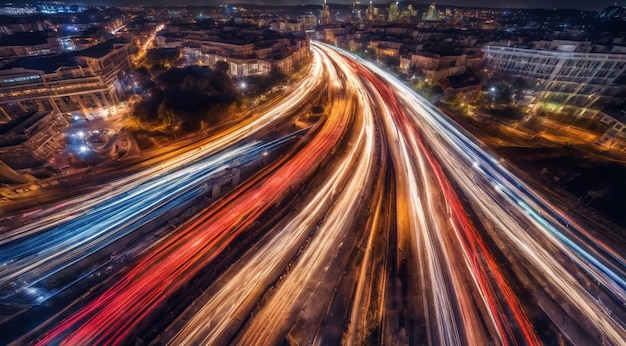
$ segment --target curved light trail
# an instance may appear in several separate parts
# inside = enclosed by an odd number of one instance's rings
[[[24,287],[40,288],[37,281],[79,260],[199,193],[196,187],[236,158],[245,163],[254,160],[260,153],[289,139],[273,143],[245,142],[250,136],[300,105],[312,90],[326,90],[325,116],[290,151],[147,251],[108,289],[51,323],[50,329],[29,339],[41,344],[130,344],[163,315],[169,304],[176,304],[181,316],[164,316],[167,324],[147,333],[153,343],[262,345],[286,343],[329,344],[463,344],[540,345],[545,335],[562,334],[572,343],[626,344],[626,262],[620,252],[590,235],[583,227],[514,175],[468,134],[428,102],[379,67],[333,47],[313,41],[314,60],[310,75],[284,100],[266,105],[266,112],[225,130],[198,150],[186,153],[151,171],[163,176],[136,175],[112,184],[104,195],[92,194],[55,206],[69,214],[54,215],[47,209],[36,212],[37,222],[0,235],[0,282],[0,289],[22,279]],[[182,300],[201,283],[201,289],[192,302]],[[70,214],[79,216],[72,222],[63,221]],[[232,256],[222,269],[224,254]],[[207,274],[215,283],[199,280]],[[537,330],[539,320],[546,328]]]
[[[88,206],[80,205],[75,208],[64,210],[62,216],[74,215],[71,221],[61,222],[53,228],[30,237],[22,236],[39,224],[25,226],[12,232],[21,236],[18,240],[8,237],[0,241],[0,286],[9,292],[2,299],[14,300],[13,293],[19,293],[102,249],[173,209],[178,207],[204,192],[201,186],[204,182],[222,173],[229,168],[234,168],[233,161],[238,159],[238,167],[255,161],[259,161],[263,154],[290,140],[292,135],[267,144],[252,143],[209,157],[161,176],[133,185],[128,185],[104,198],[97,198],[98,202]],[[57,292],[43,293],[41,286],[37,291],[40,295],[33,298],[32,303],[42,303]]]
[[[626,331],[623,321],[613,314],[602,299],[594,297],[594,282],[600,282],[600,289],[605,288],[615,298],[618,309],[626,301],[624,260],[607,246],[589,237],[585,231],[575,226],[573,222],[555,207],[550,205],[536,193],[499,164],[497,160],[481,148],[466,134],[433,106],[407,87],[373,64],[359,61],[381,78],[380,85],[389,85],[402,107],[409,115],[407,123],[414,127],[419,124],[420,133],[428,139],[428,144],[415,148],[424,151],[433,150],[441,164],[445,165],[447,174],[457,181],[465,195],[473,199],[485,216],[492,215],[490,219],[496,226],[497,237],[505,237],[504,246],[514,248],[525,260],[530,261],[531,273],[541,273],[545,285],[553,287],[559,293],[554,295],[554,300],[566,302],[576,312],[568,311],[569,316],[587,328],[592,327],[587,332],[597,335],[612,344],[622,344],[626,342]],[[585,285],[579,276],[571,275],[572,265],[586,273],[590,279]],[[490,185],[494,192],[502,198],[484,198],[484,189]],[[475,183],[478,176],[490,183],[479,186]],[[511,210],[517,210],[516,216],[502,217]],[[548,242],[556,246],[557,252],[549,252]],[[564,334],[571,334],[566,325],[560,325]],[[566,256],[571,262],[563,264],[562,255]]]
[[[315,135],[293,157],[279,166],[264,179],[259,179],[257,184],[247,186],[240,194],[227,198],[211,212],[204,215],[187,225],[172,238],[156,247],[149,255],[143,258],[118,282],[100,296],[47,333],[38,343],[47,344],[61,338],[67,344],[95,343],[100,344],[117,344],[122,342],[132,334],[135,327],[154,310],[170,298],[223,251],[235,238],[253,224],[262,213],[276,203],[286,191],[310,174],[311,169],[310,162],[318,162],[330,152],[345,132],[348,121],[344,116],[329,116]],[[353,101],[348,98],[339,98],[340,108],[349,109],[353,107]]]

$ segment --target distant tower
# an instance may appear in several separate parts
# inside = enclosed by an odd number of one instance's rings
[[[370,0],[370,2],[367,11],[367,20],[372,21],[374,18],[374,9],[373,5],[372,0]]]
[[[362,20],[362,12],[360,6],[360,2],[357,0],[352,5],[352,17],[359,20],[359,21]]]
[[[398,18],[399,17],[398,2],[396,1],[394,2],[392,2],[389,9],[389,19],[388,17],[389,22],[395,22]]]
[[[326,0],[324,0],[323,3],[323,8],[320,17],[320,23],[321,25],[325,25],[330,24],[331,18],[330,10],[329,6],[326,2]]]
[[[439,18],[438,13],[434,2],[429,7],[425,20],[430,21],[435,21],[439,20]]]

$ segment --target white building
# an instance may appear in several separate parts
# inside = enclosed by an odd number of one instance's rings
[[[626,54],[579,52],[579,47],[571,42],[567,44],[560,42],[556,46],[543,43],[540,46],[548,50],[534,49],[527,49],[499,46],[486,46],[483,50],[487,64],[493,71],[525,77],[535,83],[538,89],[542,91],[541,98],[551,101],[571,105],[585,107],[592,107],[610,100],[620,87],[615,82],[626,73]]]

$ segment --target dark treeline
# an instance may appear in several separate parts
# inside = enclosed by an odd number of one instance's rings
[[[148,87],[141,102],[136,107],[135,114],[143,122],[150,123],[154,125],[167,127],[176,127],[184,131],[194,131],[204,127],[213,125],[221,120],[227,109],[238,98],[239,93],[229,76],[223,70],[213,70],[208,67],[194,66],[189,66],[182,68],[172,68],[156,76],[153,83],[149,83]]]

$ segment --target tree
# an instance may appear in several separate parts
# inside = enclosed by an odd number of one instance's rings
[[[172,110],[168,108],[166,104],[166,100],[163,100],[159,105],[157,113],[158,114],[158,118],[161,122],[163,126],[167,128],[174,129],[180,125],[181,120]]]
[[[223,73],[228,73],[230,69],[230,67],[229,63],[223,60],[221,60],[216,62],[216,66],[215,67],[216,71],[225,72]]]
[[[135,117],[156,130],[169,132],[175,129],[183,131],[195,131],[201,128],[205,128],[223,120],[228,113],[229,106],[238,99],[239,92],[227,73],[200,66],[190,66],[183,68],[171,68],[155,76],[154,81],[150,81],[142,94],[142,101],[136,104],[134,111]]]
[[[497,102],[502,105],[507,104],[509,104],[512,100],[512,95],[511,88],[507,85],[500,85],[500,86],[496,95],[496,102]]]

